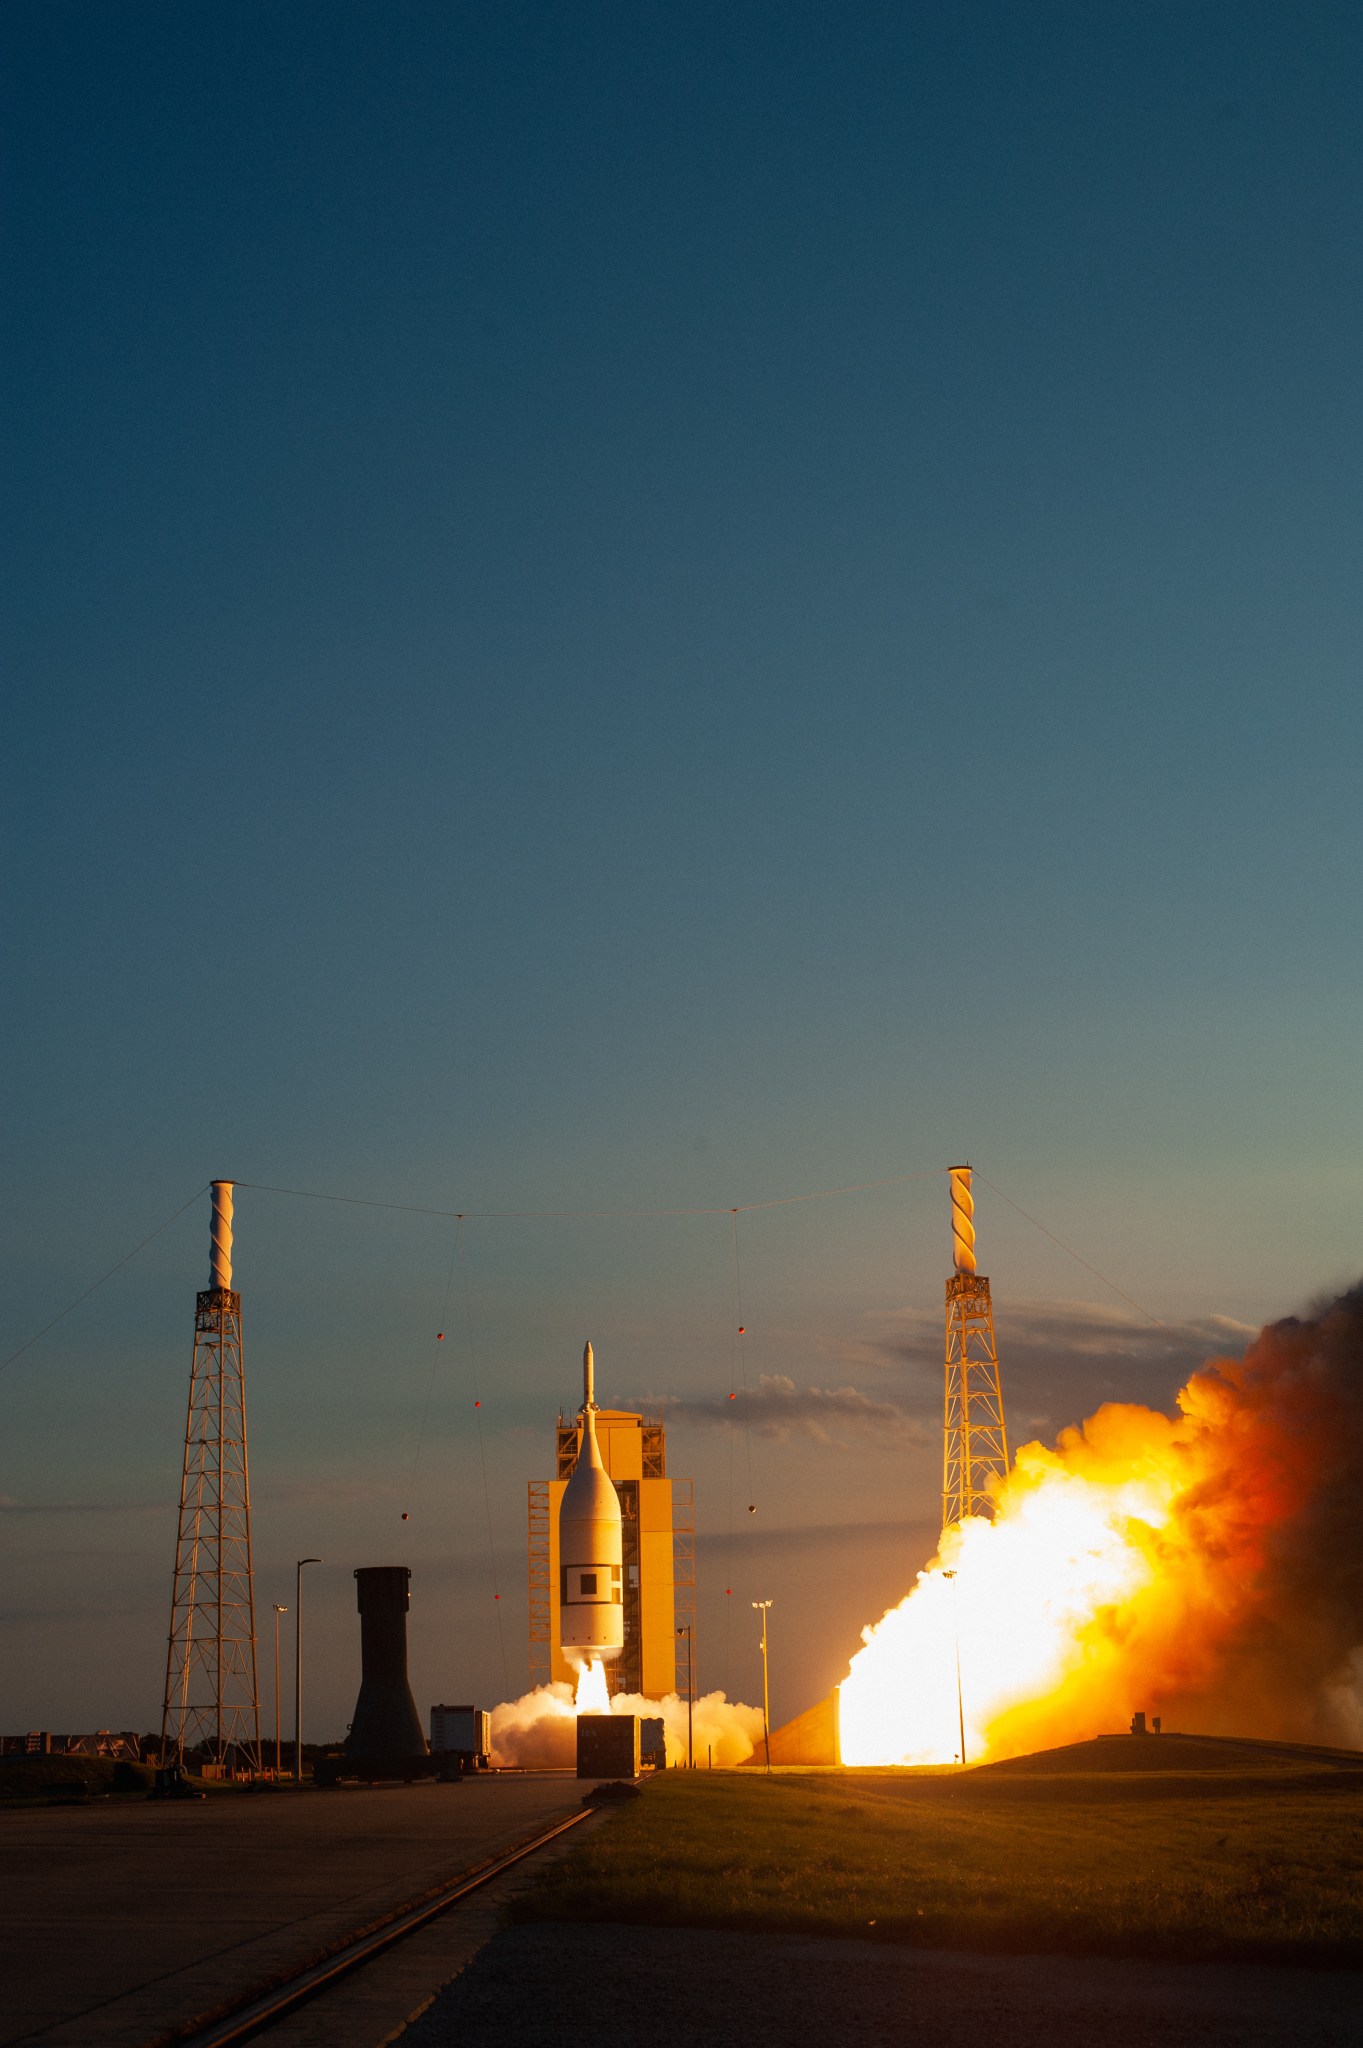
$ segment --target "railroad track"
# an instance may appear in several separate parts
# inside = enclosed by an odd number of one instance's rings
[[[292,1977],[235,2007],[230,2013],[193,2032],[161,2035],[148,2048],[233,2048],[271,2026],[344,1977],[360,1969],[505,1872],[592,1816],[593,1809],[584,1807],[470,1873],[466,1873],[374,1926]]]

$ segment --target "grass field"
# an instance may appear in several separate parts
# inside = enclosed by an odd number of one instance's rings
[[[549,1871],[512,1908],[517,1918],[585,1919],[808,1933],[997,1951],[1363,1965],[1363,1772],[1304,1766],[1244,1770],[925,1774],[894,1772],[668,1772]]]

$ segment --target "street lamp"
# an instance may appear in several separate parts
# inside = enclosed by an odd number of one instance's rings
[[[773,1603],[770,1599],[751,1602],[754,1609],[761,1611],[762,1623],[761,1645],[763,1668],[763,1702],[765,1768],[768,1775],[771,1769],[769,1724],[768,1646],[767,1631],[767,1613]]]
[[[288,1611],[287,1607],[274,1602],[274,1644],[275,1658],[274,1669],[276,1757],[275,1761],[276,1779],[281,1775],[280,1645],[280,1616]]]
[[[695,1685],[694,1676],[693,1643],[693,1627],[689,1624],[676,1629],[678,1636],[685,1636],[687,1640],[688,1710],[688,1769],[694,1769],[693,1738],[693,1709]]]
[[[953,1622],[960,1745],[960,1762],[964,1769],[966,1762],[960,1654],[958,1592],[953,1588]],[[957,1577],[956,1570],[945,1570],[942,1575],[946,1580],[955,1581]]]
[[[297,1561],[295,1617],[296,1630],[295,1661],[295,1783],[301,1787],[302,1778],[301,1728],[302,1694],[302,1660],[301,1611],[302,1573],[305,1566],[312,1564],[320,1564],[325,1561],[318,1557],[307,1557]]]

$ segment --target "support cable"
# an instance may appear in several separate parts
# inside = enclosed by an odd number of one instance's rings
[[[433,1207],[387,1202],[372,1198],[351,1197],[318,1191],[239,1181],[237,1188],[401,1213],[478,1220],[547,1220],[678,1217],[685,1216],[730,1215],[832,1198],[889,1187],[900,1186],[912,1181],[939,1178],[946,1168],[932,1168],[905,1175],[739,1205],[706,1205],[677,1207],[574,1209],[514,1211],[478,1211],[470,1209],[455,1212]]]
[[[159,1236],[208,1191],[210,1183],[205,1183],[158,1226],[81,1293],[29,1339],[0,1362],[0,1373],[20,1358]]]
[[[975,1177],[1099,1281],[1156,1327],[1165,1328],[1163,1321],[1128,1294],[1083,1257],[1055,1233],[1024,1209],[982,1173],[976,1170]]]
[[[511,1698],[511,1688],[495,1550],[490,1494],[482,1419],[481,1392],[473,1334],[466,1247],[461,1218],[456,1233],[456,1248],[458,1252],[466,1346],[469,1359],[475,1397],[474,1406],[484,1499],[490,1576],[493,1588],[494,1607],[497,1615],[500,1652],[503,1665],[505,1696]]]
[[[407,1488],[409,1497],[414,1496],[418,1467],[429,1418],[435,1378],[440,1355],[440,1347],[443,1342],[456,1261],[458,1254],[462,1221],[462,1216],[456,1220],[440,1315],[440,1326],[432,1345],[431,1366],[422,1418]],[[404,1511],[403,1519],[408,1520],[409,1511]]]

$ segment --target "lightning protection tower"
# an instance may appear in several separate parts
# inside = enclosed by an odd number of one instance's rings
[[[1004,1411],[988,1278],[976,1272],[971,1171],[968,1165],[949,1169],[954,1263],[955,1270],[946,1283],[943,1523],[945,1529],[971,1516],[992,1516],[994,1487],[1007,1473],[1008,1457]]]
[[[186,1749],[207,1747],[214,1765],[258,1770],[261,1759],[240,1294],[232,1290],[232,1182],[212,1182],[210,1287],[197,1295],[161,1735],[162,1756],[183,1760]]]

